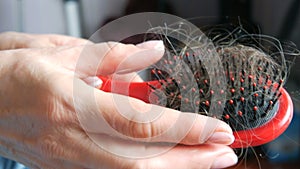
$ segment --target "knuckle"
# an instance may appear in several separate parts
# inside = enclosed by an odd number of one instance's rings
[[[52,123],[55,125],[67,125],[65,126],[73,125],[78,126],[79,124],[79,120],[75,113],[73,112],[75,112],[74,107],[69,103],[73,103],[69,100],[66,100],[70,98],[68,98],[64,100],[62,99],[54,99],[54,101],[49,102],[45,103],[45,111],[47,115],[47,119]]]
[[[130,129],[131,133],[130,133],[133,137],[138,138],[149,138],[153,137],[154,133],[153,132],[153,125],[150,123],[140,123],[132,121],[130,121]]]
[[[64,151],[58,142],[53,136],[49,135],[42,137],[38,140],[38,146],[39,152],[40,152],[42,156],[46,157],[51,158],[55,157],[60,156],[62,155]]]
[[[131,135],[138,138],[150,138],[156,135],[157,133],[157,127],[154,122],[150,121],[151,120],[149,115],[147,115],[147,114],[150,109],[148,105],[144,103],[137,101],[134,102],[130,105],[133,106],[134,111],[129,118],[129,130]]]
[[[79,121],[76,115],[74,115],[74,113],[70,111],[64,110],[60,111],[49,111],[49,115],[51,120],[50,121],[55,124],[63,125],[68,126],[79,126]]]

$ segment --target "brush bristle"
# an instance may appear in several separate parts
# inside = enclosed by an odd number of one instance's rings
[[[236,45],[231,47],[219,47],[218,52],[222,61],[227,79],[227,93],[226,93],[228,100],[225,107],[224,112],[223,120],[228,122],[231,126],[237,130],[256,128],[256,127],[260,126],[271,119],[277,111],[277,101],[281,94],[279,89],[282,87],[283,81],[283,77],[281,76],[284,70],[266,54],[261,52],[254,48],[241,45]]]
[[[278,100],[281,96],[280,89],[283,85],[286,79],[288,67],[282,57],[281,52],[277,58],[257,48],[241,44],[237,42],[229,45],[225,45],[220,43],[215,46],[222,65],[213,62],[203,62],[203,52],[195,52],[192,47],[183,44],[173,39],[166,40],[167,36],[163,36],[167,50],[164,56],[155,66],[151,68],[152,79],[160,81],[160,87],[154,86],[150,86],[158,97],[156,104],[186,112],[193,112],[208,116],[217,117],[209,112],[212,104],[222,107],[222,115],[218,117],[229,124],[235,130],[245,130],[255,128],[262,125],[267,122],[276,114],[278,107]],[[225,74],[225,88],[213,88],[211,87],[221,85],[222,80],[212,80],[212,76],[218,77],[219,73]],[[208,70],[216,68],[212,75]],[[159,97],[163,93],[167,97]]]

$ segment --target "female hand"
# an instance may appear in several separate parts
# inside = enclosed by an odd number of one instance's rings
[[[223,168],[237,163],[237,158],[233,151],[227,145],[233,142],[232,132],[229,126],[219,120],[190,113],[182,113],[178,111],[148,104],[136,99],[111,93],[107,93],[88,85],[89,78],[97,76],[106,76],[114,74],[130,73],[148,66],[160,59],[163,53],[161,42],[150,42],[137,46],[108,42],[110,43],[90,44],[85,46],[27,49],[0,51],[0,154],[11,159],[18,161],[32,168],[96,168],[211,168]],[[101,85],[101,81],[94,83],[94,86]],[[175,143],[173,144],[157,144],[159,143]],[[158,49],[153,47],[160,44]]]

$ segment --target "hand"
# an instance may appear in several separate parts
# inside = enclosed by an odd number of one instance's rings
[[[148,104],[136,99],[111,93],[107,93],[88,85],[87,80],[95,75],[108,76],[119,72],[130,73],[148,66],[154,63],[161,58],[164,50],[154,50],[153,46],[158,43],[150,42],[139,46],[127,45],[111,42],[110,43],[92,44],[84,46],[28,49],[0,51],[0,154],[4,156],[20,162],[32,168],[96,168],[210,168],[222,168],[235,164],[237,159],[232,149],[227,146],[233,141],[232,131],[229,126],[219,120],[190,113],[182,113],[178,111]],[[137,154],[150,152],[151,157],[145,158],[129,158],[125,155]],[[146,120],[153,115],[160,115],[152,122],[137,123],[141,120]],[[157,144],[166,142],[173,143],[170,151],[164,151],[168,144]],[[109,152],[118,152],[126,154],[114,154]],[[92,84],[102,85],[100,81]],[[206,127],[208,123],[213,127]],[[123,112],[120,108],[126,108]]]
[[[3,32],[5,33],[0,33],[0,50],[16,49],[23,48],[39,48],[48,47],[69,46],[74,46],[83,45],[91,42],[87,40],[78,38],[61,35],[57,35],[53,34],[51,35],[47,34],[43,35],[39,34],[30,34],[15,32]]]

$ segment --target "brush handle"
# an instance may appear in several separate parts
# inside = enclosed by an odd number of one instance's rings
[[[147,103],[150,103],[151,98],[149,97],[151,94],[152,90],[150,86],[149,85],[155,86],[159,88],[160,88],[161,84],[157,81],[141,82],[133,82],[117,81],[104,77],[99,77],[103,82],[103,83],[100,89],[106,92],[110,92],[114,93],[128,96],[136,98],[142,100]]]
[[[286,130],[290,123],[293,115],[293,104],[291,99],[289,95],[285,89],[281,87],[280,91],[282,94],[279,100],[279,104],[277,112],[271,120],[259,127],[247,130],[234,131],[235,140],[231,147],[234,148],[244,148],[252,146],[256,146],[264,144],[273,140],[283,133]],[[151,95],[152,89],[149,85],[156,86],[156,88],[160,88],[161,85],[159,81],[139,82],[131,82],[113,81],[110,79],[104,77],[100,77],[103,83],[100,89],[106,92],[110,92],[124,95],[136,98],[144,101],[145,102],[150,103],[153,98]]]

